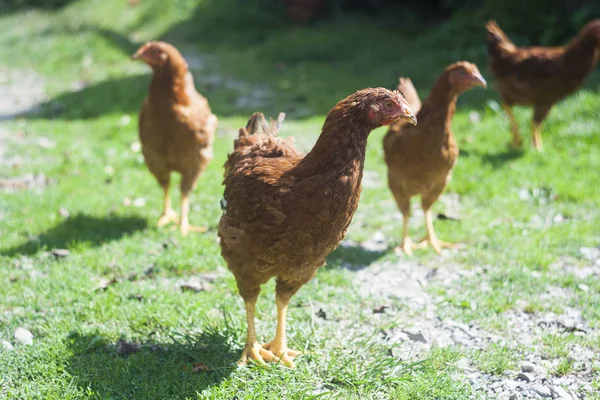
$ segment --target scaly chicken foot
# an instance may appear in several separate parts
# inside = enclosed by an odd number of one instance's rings
[[[245,347],[237,364],[240,366],[246,365],[248,358],[260,365],[266,365],[265,358],[269,359],[273,357],[273,354],[269,351],[263,348],[256,340],[255,319],[255,310],[256,298],[248,300],[245,300],[245,304],[247,320],[247,338]]]
[[[539,152],[543,152],[543,147],[540,129],[540,125],[533,121],[532,124],[532,140],[534,148]]]
[[[162,227],[172,222],[179,225],[179,219],[176,212],[172,208],[169,193],[169,183],[163,185],[164,194],[163,203],[163,214],[159,218],[157,224],[158,227]]]
[[[413,251],[416,247],[408,234],[408,230],[409,214],[407,213],[403,213],[403,235],[402,244],[398,247],[397,247],[395,251],[398,256],[402,252],[409,256],[413,256]]]
[[[398,255],[402,254],[400,253],[405,253],[406,255],[411,256],[413,255],[413,251],[416,247],[416,245],[415,245],[410,237],[406,236],[407,237],[404,237],[401,245],[397,247],[396,246],[395,253]]]
[[[182,194],[181,203],[181,222],[180,229],[183,236],[185,236],[190,232],[198,232],[202,233],[207,231],[207,227],[203,227],[193,226],[189,224],[189,208],[190,210],[189,195],[187,194]]]
[[[437,254],[441,254],[441,248],[453,248],[458,246],[458,244],[454,243],[445,242],[438,239],[435,233],[433,226],[433,222],[431,212],[430,210],[424,211],[425,215],[426,230],[427,230],[426,236],[417,244],[417,248],[422,248],[427,247],[427,244],[431,246]]]
[[[289,368],[295,368],[295,363],[294,365],[293,359],[297,356],[302,354],[302,352],[286,348],[279,348],[272,342],[263,345],[261,349],[268,351],[267,355],[262,357],[267,361],[280,363]]]
[[[441,248],[455,248],[460,244],[445,242],[440,240],[436,237],[431,238],[427,236],[421,240],[416,246],[418,249],[425,248],[430,245],[434,250],[437,254],[441,254]]]
[[[270,359],[275,356],[269,351],[265,349],[257,342],[249,344],[246,344],[241,356],[237,363],[240,366],[246,365],[248,360],[249,359],[258,364],[263,366],[267,365],[264,359]]]
[[[270,352],[270,356],[266,358],[266,361],[280,362],[287,367],[292,368],[296,367],[295,366],[293,359],[297,356],[303,353],[302,352],[290,349],[287,346],[286,331],[286,323],[287,309],[289,301],[286,301],[276,298],[277,309],[278,313],[278,320],[275,338],[270,342],[261,346]]]
[[[171,210],[166,210],[159,218],[157,224],[158,227],[163,227],[169,224],[170,223],[179,224],[179,219],[177,214],[174,210],[170,209]]]

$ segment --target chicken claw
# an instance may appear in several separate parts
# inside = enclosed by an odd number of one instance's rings
[[[445,242],[440,240],[436,237],[431,238],[426,236],[424,239],[417,244],[416,248],[424,248],[430,245],[434,250],[437,254],[441,254],[441,248],[455,248],[460,244]]]
[[[416,248],[410,237],[406,236],[403,240],[402,244],[395,249],[395,254],[399,255],[403,252],[408,256],[412,256],[413,254],[413,249]]]
[[[183,236],[185,236],[190,232],[194,232],[203,233],[207,231],[207,227],[200,226],[200,227],[182,223],[181,226],[181,232]]]
[[[268,350],[269,356],[264,358],[268,361],[280,362],[284,365],[289,368],[295,368],[295,363],[294,365],[293,359],[297,356],[302,354],[302,352],[286,348],[278,348],[275,339],[271,342],[263,345],[262,348]]]
[[[179,219],[177,214],[174,210],[170,209],[166,209],[159,219],[157,223],[158,228],[159,227],[163,227],[172,222],[172,223],[179,224]]]
[[[262,366],[266,366],[265,358],[270,359],[273,357],[273,354],[269,351],[260,346],[257,342],[253,344],[247,344],[240,358],[237,363],[240,366],[246,365],[249,358],[257,364]]]

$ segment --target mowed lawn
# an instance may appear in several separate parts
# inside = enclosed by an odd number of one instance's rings
[[[435,205],[435,227],[440,239],[464,244],[439,256],[430,249],[417,251],[411,259],[393,252],[400,241],[402,219],[387,187],[382,147],[383,128],[370,134],[361,202],[343,245],[330,256],[326,267],[292,299],[288,331],[290,346],[306,351],[293,371],[280,366],[238,368],[235,363],[245,341],[245,313],[233,279],[220,255],[216,229],[220,213],[222,166],[238,130],[253,111],[288,114],[280,134],[294,136],[302,151],[311,149],[327,112],[340,98],[367,86],[394,87],[399,76],[411,76],[422,98],[445,65],[458,60],[474,61],[488,80],[483,21],[454,20],[420,26],[407,16],[406,21],[349,15],[303,27],[292,26],[273,12],[233,0],[143,0],[135,7],[122,0],[79,0],[54,10],[18,10],[0,15],[0,88],[3,95],[0,139],[0,398],[17,399],[327,398],[436,399],[490,398],[488,391],[472,380],[491,382],[516,378],[525,359],[538,362],[555,385],[568,387],[583,398],[600,398],[600,364],[597,354],[600,348],[600,73],[594,72],[581,91],[556,106],[543,126],[544,154],[531,150],[529,136],[530,109],[515,109],[526,142],[522,151],[509,150],[509,126],[493,89],[474,89],[460,98],[453,126],[461,151],[459,163],[441,201]],[[137,115],[150,79],[149,68],[128,58],[141,43],[161,38],[179,46],[192,68],[198,89],[209,100],[220,121],[212,164],[201,178],[192,199],[191,224],[209,226],[209,232],[182,237],[177,229],[155,227],[162,207],[161,190],[144,165],[137,140]],[[259,340],[269,341],[275,332],[274,283],[268,283],[258,302],[257,318]],[[442,330],[468,327],[471,339],[439,341]],[[417,202],[410,226],[415,240],[425,233]],[[33,333],[33,343],[25,346],[13,336],[18,327]],[[577,358],[586,351],[593,354],[585,360]],[[178,204],[177,183],[172,198]]]

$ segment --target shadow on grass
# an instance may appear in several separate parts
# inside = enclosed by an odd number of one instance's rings
[[[2,252],[1,255],[11,256],[22,254],[33,254],[43,249],[65,248],[76,243],[77,244],[97,246],[105,242],[119,239],[124,236],[147,227],[147,221],[141,217],[133,216],[116,216],[112,215],[104,217],[97,217],[84,214],[78,214],[66,219],[61,223],[40,234],[34,239],[32,239],[25,243]]]
[[[140,399],[175,399],[194,398],[205,389],[218,385],[234,371],[239,351],[235,344],[236,338],[231,328],[212,327],[208,330],[197,334],[173,337],[170,343],[154,343],[134,344],[120,341],[115,343],[109,342],[100,335],[83,335],[73,332],[67,339],[67,345],[73,354],[65,368],[84,392],[92,391],[98,398]]]
[[[32,10],[34,9],[50,11],[51,10],[57,10],[68,5],[68,4],[73,2],[73,0],[11,0],[0,2],[0,15],[12,13],[27,10]]]
[[[359,245],[349,245],[345,244],[340,246],[328,256],[326,262],[328,268],[343,268],[353,271],[357,271],[365,268],[379,259],[389,252],[389,249],[378,251],[369,250]]]
[[[106,114],[115,113],[126,114],[138,112],[147,94],[148,86],[151,78],[148,74],[131,76],[103,81],[87,86],[79,91],[67,92],[60,94],[47,102],[33,108],[36,112],[30,116],[34,118],[52,118],[72,120],[77,119],[90,119],[100,117]]]
[[[519,159],[525,155],[525,150],[521,149],[507,149],[497,153],[489,153],[481,154],[480,156],[485,163],[490,164],[494,168],[498,168],[509,162]]]
[[[400,22],[397,17],[371,17],[361,14],[348,15],[305,26],[295,26],[282,17],[280,12],[253,2],[241,2],[237,0],[207,0],[200,3],[187,19],[168,28],[156,38],[170,42],[181,49],[190,57],[209,55],[216,61],[199,71],[193,71],[198,90],[208,97],[214,112],[220,116],[248,115],[257,109],[270,114],[284,111],[292,118],[304,118],[315,115],[324,115],[341,99],[359,89],[378,86],[393,88],[401,75],[412,77],[422,98],[445,66],[464,57],[472,61],[483,61],[484,42],[464,33],[463,24],[448,26],[429,30],[406,14]],[[145,96],[150,78],[149,73],[95,83],[76,92],[66,92],[55,97],[42,107],[41,118],[53,117],[69,119],[94,118],[110,112],[134,113],[138,111]],[[74,36],[89,31],[104,39],[127,57],[141,44],[131,40],[131,33],[150,25],[160,10],[152,8],[155,2],[141,3],[136,24],[125,27],[119,32],[91,25],[78,26],[75,30],[54,26],[47,34],[65,33]],[[474,91],[461,97],[461,102],[479,108],[489,94],[484,91]],[[472,49],[475,44],[480,47],[467,58],[460,49]],[[455,37],[460,32],[462,40],[458,46],[455,40],[450,45],[448,37]],[[435,44],[435,51],[422,51]],[[281,1],[273,1],[273,7],[281,6]]]

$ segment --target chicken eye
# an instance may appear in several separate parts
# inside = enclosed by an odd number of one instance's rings
[[[393,102],[390,101],[386,102],[385,106],[388,108],[391,108],[393,104],[391,103]]]

